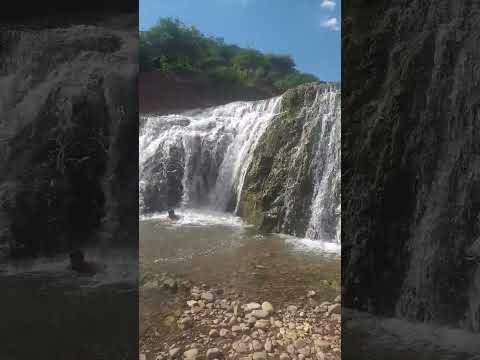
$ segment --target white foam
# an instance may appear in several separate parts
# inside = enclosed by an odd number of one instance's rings
[[[314,253],[327,253],[336,255],[340,255],[341,251],[341,246],[339,243],[327,241],[316,239],[300,238],[292,236],[280,234],[281,237],[285,238],[286,242],[293,246],[294,250],[307,252]]]
[[[142,215],[140,218],[141,221],[157,220],[161,223],[165,225],[177,227],[184,226],[212,226],[239,227],[247,227],[252,226],[245,223],[240,217],[227,213],[210,211],[188,210],[187,209],[183,210],[176,210],[176,214],[181,218],[176,221],[170,221],[166,212],[157,213],[146,215]]]

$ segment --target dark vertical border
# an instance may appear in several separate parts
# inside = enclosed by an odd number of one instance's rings
[[[138,359],[138,57],[138,0],[131,0],[70,2],[66,1],[29,2],[20,0],[4,6],[0,16],[0,98],[0,317],[0,360],[43,359],[93,360],[98,359]],[[85,252],[88,262],[74,272],[69,267],[69,252],[78,249]]]
[[[467,358],[479,353],[480,342],[473,341],[480,330],[480,264],[479,189],[480,177],[479,156],[480,132],[478,91],[480,50],[478,41],[480,10],[476,1],[371,1],[364,3],[352,0],[343,0],[342,45],[342,245],[343,327],[342,352],[345,359],[415,358]]]

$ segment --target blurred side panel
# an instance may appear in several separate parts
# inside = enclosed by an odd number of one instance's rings
[[[447,0],[386,1],[378,0],[366,3],[350,0],[344,0],[342,11],[342,245],[343,324],[342,354],[345,359],[425,359],[444,358],[467,359],[479,353],[480,309],[480,124],[479,70],[480,52],[478,37],[480,26],[480,4],[473,0],[456,2]]]
[[[41,2],[30,4],[20,1],[9,11],[2,12],[0,39],[0,316],[0,359],[138,359],[138,103],[137,88],[138,66],[138,2],[132,1]]]

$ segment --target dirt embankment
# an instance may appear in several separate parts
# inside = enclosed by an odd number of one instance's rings
[[[220,105],[235,101],[244,101],[264,99],[277,95],[273,90],[267,87],[261,88],[251,87],[233,88],[219,85],[207,80],[184,80],[176,78],[167,78],[158,72],[145,72],[139,74],[139,101],[140,113],[145,114],[162,114],[179,111]]]

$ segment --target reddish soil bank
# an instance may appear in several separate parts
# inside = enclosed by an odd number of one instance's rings
[[[234,101],[249,100],[257,100],[272,97],[276,95],[273,91],[267,88],[263,89],[254,88],[226,89],[208,81],[201,81],[183,80],[176,78],[166,78],[158,72],[147,72],[139,74],[139,99],[140,113],[145,114],[152,113],[163,114],[177,111],[221,105]]]

